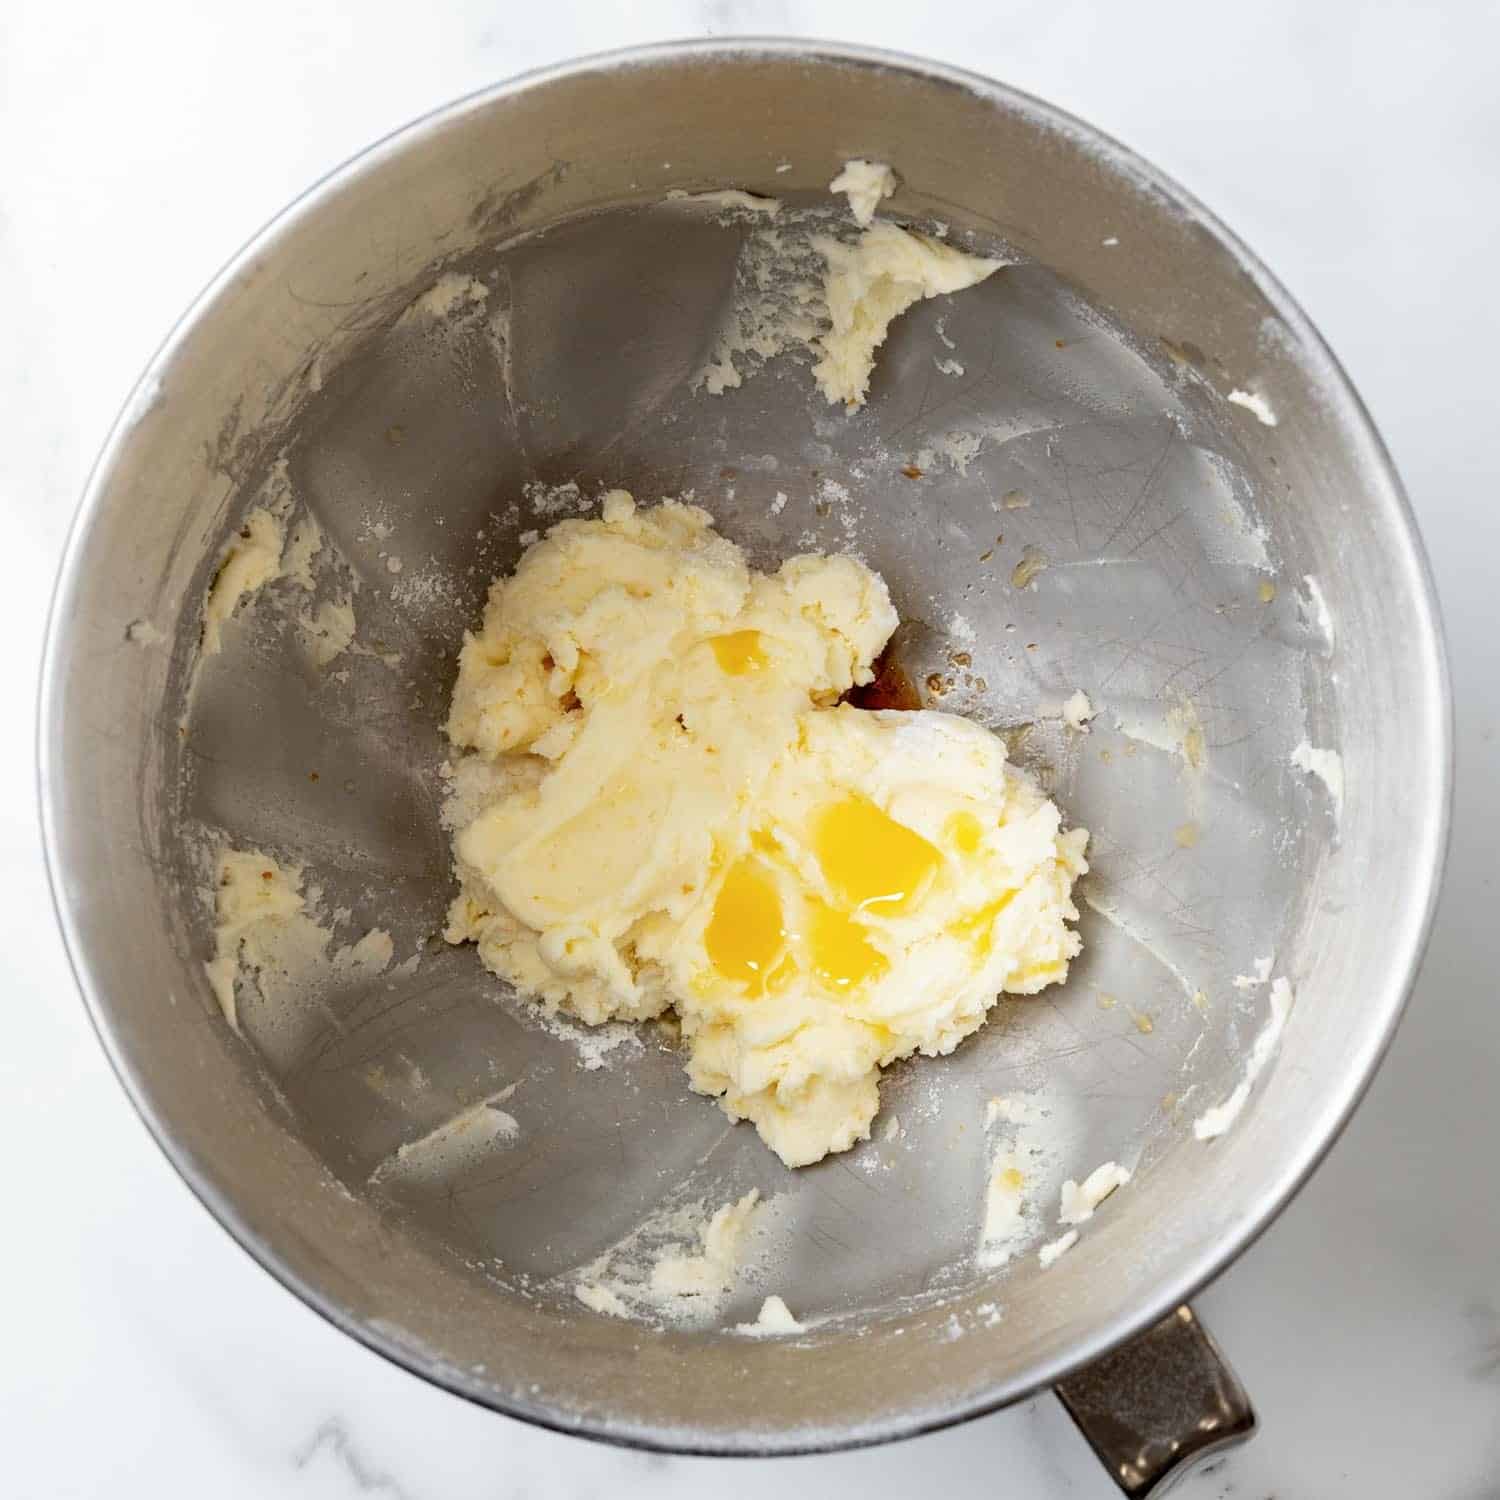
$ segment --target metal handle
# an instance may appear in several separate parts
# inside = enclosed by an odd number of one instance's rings
[[[1133,1497],[1159,1496],[1189,1471],[1199,1459],[1246,1441],[1256,1430],[1256,1419],[1247,1394],[1191,1308],[1184,1306],[1135,1339],[1056,1386],[1056,1394],[1125,1495]]]

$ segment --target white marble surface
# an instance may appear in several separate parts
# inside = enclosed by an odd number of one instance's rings
[[[1241,7],[966,0],[940,24],[889,0],[643,0],[627,5],[436,0],[327,7],[274,0],[234,9],[193,1],[11,0],[0,16],[0,412],[0,502],[6,527],[4,688],[12,705],[0,813],[0,941],[9,973],[0,1081],[6,1188],[0,1242],[4,1358],[0,1365],[0,1490],[15,1495],[401,1496],[419,1500],[687,1493],[702,1484],[736,1497],[816,1484],[821,1493],[1108,1496],[1114,1492],[1050,1397],[897,1449],[761,1465],[639,1456],[552,1436],[466,1406],[383,1363],[320,1322],[250,1262],[173,1176],[114,1083],[73,993],[44,890],[32,804],[31,709],[43,615],[55,559],[92,455],[142,362],[191,295],[245,237],[322,171],[422,110],[520,69],[585,50],[676,35],[760,31],[835,36],[925,52],[984,70],[1069,107],[1136,146],[1203,197],[1258,248],[1324,329],[1373,409],[1409,485],[1432,552],[1450,632],[1458,709],[1458,810],[1446,895],[1407,1023],[1363,1110],[1324,1168],[1283,1219],[1199,1304],[1256,1397],[1264,1428],[1252,1446],[1182,1488],[1184,1498],[1349,1495],[1467,1500],[1500,1496],[1500,1203],[1492,1154],[1500,1133],[1500,1009],[1491,969],[1500,773],[1494,740],[1500,684],[1489,581],[1500,553],[1497,247],[1500,12],[1487,3],[1404,8],[1266,1]]]

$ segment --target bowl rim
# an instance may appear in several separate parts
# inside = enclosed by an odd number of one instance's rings
[[[1430,936],[1450,836],[1454,769],[1452,693],[1442,623],[1431,567],[1409,498],[1370,413],[1334,353],[1285,287],[1223,222],[1180,184],[1113,137],[1059,107],[980,73],[899,51],[820,39],[748,35],[663,41],[593,53],[534,68],[449,101],[394,129],[323,174],[244,242],[177,319],[126,398],[92,467],[65,541],[48,611],[37,696],[37,797],[47,881],[70,967],[107,1060],[155,1142],[195,1197],[261,1267],[315,1313],[390,1363],[473,1403],[557,1432],[632,1448],[706,1456],[770,1456],[842,1451],[912,1437],[983,1416],[1052,1386],[1154,1325],[1205,1286],[1255,1243],[1311,1176],[1342,1132],[1373,1079],[1401,1020]],[[1234,1228],[1160,1284],[1153,1296],[1110,1317],[1074,1349],[941,1412],[783,1441],[761,1435],[746,1443],[590,1416],[574,1419],[463,1380],[461,1372],[368,1324],[283,1260],[157,1116],[149,1086],[119,1042],[69,905],[52,770],[69,609],[91,523],[110,489],[114,469],[140,414],[155,398],[160,374],[226,289],[268,243],[314,213],[329,194],[422,139],[498,102],[575,78],[641,67],[749,62],[767,58],[867,69],[953,87],[1021,114],[1086,146],[1115,170],[1157,193],[1228,252],[1316,363],[1316,377],[1363,446],[1369,480],[1383,488],[1406,544],[1404,560],[1426,665],[1421,704],[1439,753],[1428,806],[1421,814],[1429,857],[1418,879],[1380,1003],[1383,1013],[1345,1075],[1343,1091],[1271,1182],[1258,1191]]]

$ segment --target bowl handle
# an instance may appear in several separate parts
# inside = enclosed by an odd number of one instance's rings
[[[1183,1306],[1145,1332],[1056,1386],[1059,1398],[1125,1496],[1159,1496],[1204,1457],[1248,1440],[1257,1427],[1249,1396],[1190,1307]]]

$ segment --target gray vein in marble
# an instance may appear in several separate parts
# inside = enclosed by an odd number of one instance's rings
[[[323,1422],[293,1460],[295,1469],[300,1473],[310,1469],[320,1454],[328,1454],[335,1465],[351,1479],[359,1494],[391,1496],[396,1500],[417,1500],[413,1494],[389,1474],[372,1466],[356,1449],[348,1431],[338,1418],[329,1418]]]

